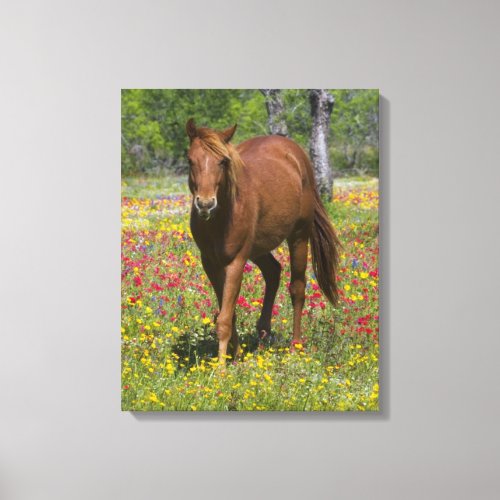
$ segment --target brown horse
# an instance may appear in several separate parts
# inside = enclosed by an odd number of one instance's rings
[[[239,293],[245,264],[249,258],[260,268],[266,284],[263,307],[256,327],[261,337],[270,333],[272,309],[280,280],[281,267],[271,252],[286,239],[289,245],[291,268],[290,293],[294,312],[293,323],[293,342],[301,342],[301,319],[305,296],[305,277],[309,241],[311,242],[313,267],[319,286],[332,304],[337,302],[336,275],[339,243],[316,189],[312,166],[304,150],[291,140],[281,136],[265,136],[252,138],[234,147],[230,142],[237,125],[222,131],[196,127],[194,119],[187,121],[186,130],[190,140],[189,157],[189,187],[193,197],[191,216],[191,231],[201,253],[202,263],[216,293],[220,311],[216,323],[216,329],[219,342],[219,359],[223,364],[230,343],[234,357],[238,354],[239,344],[235,324],[235,307]]]

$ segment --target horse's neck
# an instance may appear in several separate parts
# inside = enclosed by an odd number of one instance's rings
[[[218,214],[219,218],[224,221],[229,221],[231,218],[232,214],[234,210],[234,202],[231,198],[230,196],[225,197],[221,200],[218,212]]]

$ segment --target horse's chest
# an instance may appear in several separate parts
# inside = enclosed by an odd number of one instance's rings
[[[202,255],[213,261],[220,263],[221,265],[225,265],[232,261],[238,252],[239,248],[237,244],[232,242],[231,238],[227,238],[224,234],[224,232],[215,227],[208,225],[205,227],[198,227],[195,223],[191,228],[194,240],[199,248]]]

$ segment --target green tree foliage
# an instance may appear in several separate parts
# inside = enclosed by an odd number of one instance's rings
[[[197,125],[215,128],[225,128],[235,123],[239,124],[236,139],[238,143],[252,136],[267,134],[267,114],[263,95],[258,90],[182,89],[122,89],[122,171],[124,175],[147,174],[157,174],[163,171],[185,172],[187,167],[185,156],[188,145],[188,140],[185,131],[185,123],[191,117],[195,118]],[[350,173],[370,172],[375,174],[378,170],[378,92],[369,90],[332,90],[336,100],[331,122],[330,153],[334,169],[339,173],[343,171]],[[285,90],[284,95],[286,120],[290,136],[308,151],[311,122],[308,94],[306,90]]]
[[[185,131],[185,124],[190,117],[194,117],[198,125],[216,128],[224,128],[238,122],[238,139],[243,140],[252,136],[266,133],[266,112],[263,98],[259,92],[251,90],[141,90],[122,90],[122,169],[124,174],[147,173],[157,173],[161,170],[183,171],[186,167],[185,153],[188,146],[188,140]]]
[[[345,171],[349,173],[360,174],[370,173],[378,175],[378,165],[379,96],[378,90],[332,90],[331,92],[335,99],[335,103],[331,118],[330,156],[335,170],[339,172]]]

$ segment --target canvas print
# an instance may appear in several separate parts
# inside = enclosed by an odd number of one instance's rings
[[[132,411],[379,411],[379,222],[378,218],[379,126],[379,92],[371,89],[126,89],[121,92],[122,244],[121,305],[122,409]]]

